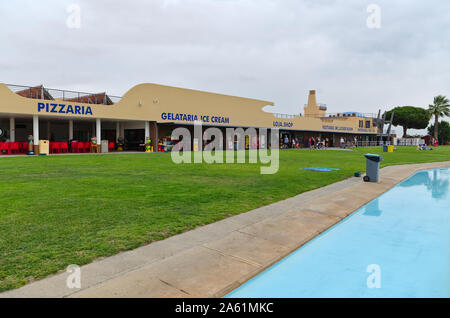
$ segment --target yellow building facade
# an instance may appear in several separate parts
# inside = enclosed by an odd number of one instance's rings
[[[188,127],[200,122],[206,127],[212,126],[221,128],[234,127],[275,128],[291,137],[297,135],[306,138],[308,134],[312,136],[328,136],[333,139],[342,136],[374,139],[378,132],[374,118],[357,113],[347,113],[327,115],[325,106],[317,104],[316,91],[310,91],[307,104],[303,114],[293,115],[275,114],[266,111],[271,106],[275,106],[273,102],[153,84],[141,84],[132,88],[121,98],[114,102],[105,94],[77,94],[73,92],[47,89],[41,86],[35,87],[20,87],[0,83],[0,127],[5,137],[12,141],[22,139],[28,135],[33,135],[35,145],[42,139],[66,140],[87,139],[93,136],[100,140],[116,141],[120,137],[131,139],[134,131],[136,144],[146,137],[151,137],[155,146],[158,140],[167,136],[176,127]]]

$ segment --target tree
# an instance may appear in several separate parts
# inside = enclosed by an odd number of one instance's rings
[[[439,118],[441,118],[445,116],[450,116],[450,103],[448,99],[444,96],[440,95],[436,97],[435,96],[433,105],[429,105],[429,109],[428,109],[430,117],[433,116],[435,117],[434,132],[434,137],[437,141],[438,140],[439,136]]]
[[[449,123],[445,121],[441,121],[439,124],[438,128],[439,144],[442,145],[443,145],[449,142],[450,140],[450,125]],[[435,131],[435,125],[431,125],[428,129],[428,131],[429,135],[433,135],[433,134]]]
[[[424,109],[419,107],[409,106],[401,106],[393,109],[386,113],[386,118],[389,120],[391,117],[393,111],[394,115],[393,126],[402,126],[405,137],[407,134],[407,129],[423,129],[427,128],[430,119],[428,111]]]

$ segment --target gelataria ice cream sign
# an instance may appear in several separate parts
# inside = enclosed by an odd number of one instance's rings
[[[225,124],[229,124],[230,123],[230,119],[231,118],[227,117],[212,115],[199,115],[193,114],[171,113],[162,113],[161,115],[161,119],[165,121],[188,122],[197,122],[199,121],[203,123]]]

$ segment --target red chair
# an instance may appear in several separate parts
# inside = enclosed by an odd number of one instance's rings
[[[28,151],[28,142],[20,142],[19,145],[19,151],[22,153],[27,153]]]
[[[68,153],[68,143],[66,142],[61,142],[60,145],[60,151],[63,153]]]
[[[84,150],[87,154],[88,153],[90,152],[91,144],[90,142],[85,142],[84,145]]]
[[[109,142],[108,146],[108,150],[111,152],[114,151],[115,147],[115,146],[114,142]]]
[[[8,151],[8,148],[6,143],[2,142],[0,142],[0,155],[2,155],[4,151]]]
[[[8,146],[9,146],[9,154],[13,154],[11,153],[18,154],[19,152],[19,143],[17,142],[10,142]]]
[[[77,147],[77,152],[81,153],[79,152],[84,152],[84,143],[82,142],[78,142]]]
[[[73,153],[78,152],[78,142],[72,142],[71,145],[71,152]]]
[[[6,142],[4,145],[4,150],[6,150],[7,154],[10,155],[11,155],[11,142]]]
[[[51,153],[56,153],[58,148],[58,144],[55,142],[50,142],[49,147],[50,154]]]

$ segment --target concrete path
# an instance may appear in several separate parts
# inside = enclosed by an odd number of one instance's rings
[[[381,170],[381,182],[377,184],[364,183],[361,178],[353,178],[302,194],[295,197],[230,218],[156,243],[94,262],[81,268],[81,289],[69,289],[66,283],[69,273],[64,272],[30,284],[19,289],[0,294],[0,297],[220,297],[225,295],[346,217],[365,204],[421,169],[450,167],[450,162],[419,164],[403,166],[391,166]]]

